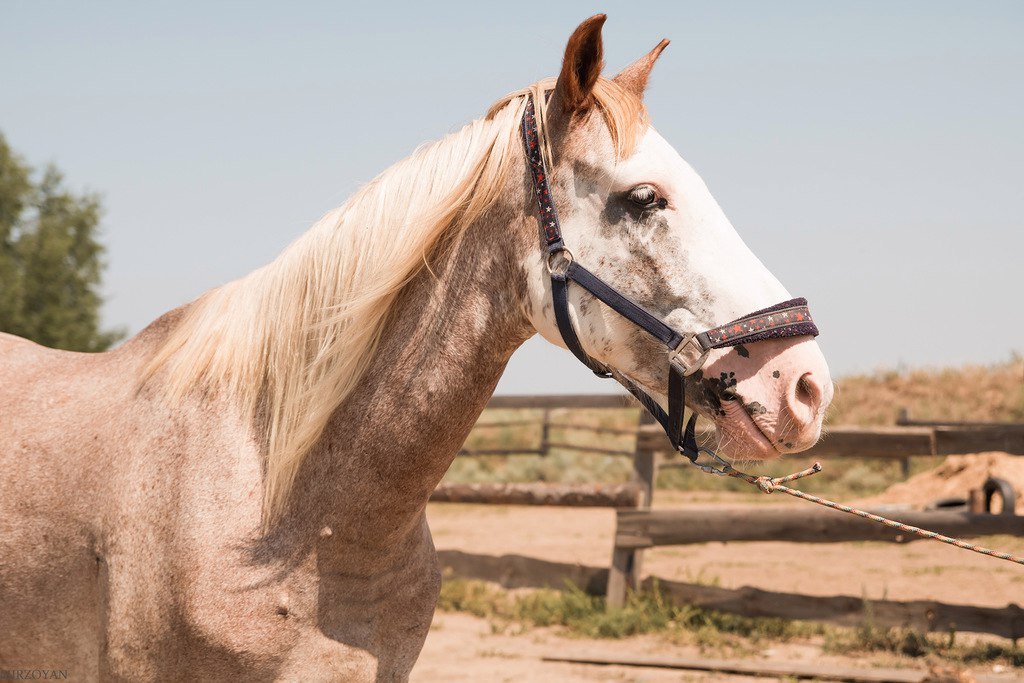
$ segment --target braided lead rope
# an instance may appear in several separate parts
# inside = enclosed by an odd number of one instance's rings
[[[789,482],[820,472],[823,466],[817,462],[810,468],[782,477],[776,478],[746,474],[737,470],[710,449],[700,447],[697,452],[711,456],[720,466],[694,463],[700,470],[710,474],[738,478],[758,487],[762,492],[769,494],[778,491],[836,510],[852,514],[903,532],[910,533],[989,556],[1024,565],[1024,558],[1007,553],[972,544],[965,541],[909,525],[826,499],[818,497],[784,485]]]

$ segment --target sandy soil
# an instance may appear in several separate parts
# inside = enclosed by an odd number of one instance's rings
[[[520,634],[494,634],[487,621],[463,614],[439,613],[435,618],[423,652],[412,677],[412,681],[562,681],[571,683],[589,681],[711,681],[764,682],[765,678],[644,667],[604,666],[541,661],[545,655],[592,655],[632,657],[639,655],[654,655],[680,657],[701,657],[700,651],[694,646],[672,644],[658,636],[639,636],[627,639],[598,641],[561,636],[553,629],[533,629]],[[851,659],[822,656],[817,647],[797,645],[774,646],[758,655],[764,659],[806,663],[832,663],[849,666]],[[882,663],[864,660],[857,663],[865,666],[878,665]],[[904,667],[921,668],[921,664],[905,662]]]
[[[834,544],[762,543],[716,543],[651,549],[644,554],[644,573],[671,580],[712,583],[731,589],[748,585],[770,590],[819,595],[851,595],[873,599],[913,600],[926,599],[1004,608],[1009,602],[1024,603],[1024,573],[1019,566],[923,539],[905,545],[869,542]],[[616,514],[610,509],[431,504],[428,514],[437,549],[454,549],[474,553],[497,555],[512,553],[548,560],[606,567],[610,562]],[[759,494],[686,494],[659,491],[654,507],[672,508],[765,505],[767,498]],[[1008,551],[1024,552],[1024,539],[988,539]]]
[[[815,595],[849,595],[896,600],[926,599],[998,607],[1024,602],[1024,571],[1013,565],[926,540],[907,545],[875,543],[825,544],[753,543],[712,543],[696,546],[657,548],[644,554],[644,573],[675,580],[713,583],[730,589],[745,586]],[[486,621],[461,614],[437,614],[413,680],[547,680],[566,681],[601,680],[650,681],[673,680],[753,680],[742,677],[641,668],[605,667],[540,662],[541,655],[554,653],[657,654],[668,656],[696,656],[696,648],[671,643],[660,637],[637,637],[618,641],[594,640],[563,636],[549,629],[532,629],[521,635],[495,634]],[[431,504],[428,515],[437,548],[496,555],[511,553],[555,561],[606,567],[610,560],[615,512],[605,509],[589,509]],[[769,505],[771,500],[758,494],[704,493],[684,494],[658,491],[655,507]],[[818,648],[806,645],[772,645],[769,659],[824,661]],[[890,657],[867,660],[827,657],[844,665],[900,665]],[[1024,539],[995,538],[1001,549],[1024,553]],[[904,660],[902,665],[921,668],[923,663]]]

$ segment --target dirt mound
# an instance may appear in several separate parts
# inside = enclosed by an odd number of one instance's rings
[[[859,501],[861,505],[896,504],[909,504],[915,507],[922,507],[941,499],[957,497],[966,499],[972,489],[980,489],[990,476],[1008,481],[1017,493],[1015,511],[1019,514],[1024,514],[1024,457],[1010,455],[1000,452],[987,452],[975,454],[950,456],[938,467],[918,474],[905,481],[893,485],[880,494]]]

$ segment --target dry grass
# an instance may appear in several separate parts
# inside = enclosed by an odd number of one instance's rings
[[[837,394],[826,420],[831,424],[856,425],[866,426],[894,424],[900,408],[907,408],[912,419],[927,420],[1024,422],[1024,356],[1015,354],[1009,361],[991,365],[970,365],[957,368],[878,371],[872,374],[846,377],[837,382]]]

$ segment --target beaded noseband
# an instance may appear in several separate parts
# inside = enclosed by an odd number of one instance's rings
[[[564,242],[557,213],[549,186],[532,96],[528,95],[521,128],[525,153],[538,203],[541,238],[547,252],[547,264],[551,279],[554,311],[559,332],[570,351],[599,377],[613,377],[611,369],[587,355],[581,344],[569,314],[568,299],[569,282],[574,282],[665,345],[669,358],[668,407],[667,412],[647,393],[627,378],[616,377],[662,426],[674,448],[695,463],[700,451],[695,438],[696,413],[692,414],[684,432],[685,378],[700,369],[713,349],[730,347],[772,338],[808,335],[817,336],[819,331],[812,319],[805,299],[799,298],[786,301],[700,333],[682,334],[579,264]],[[689,351],[689,346],[698,354],[695,360],[687,362],[683,355]]]

